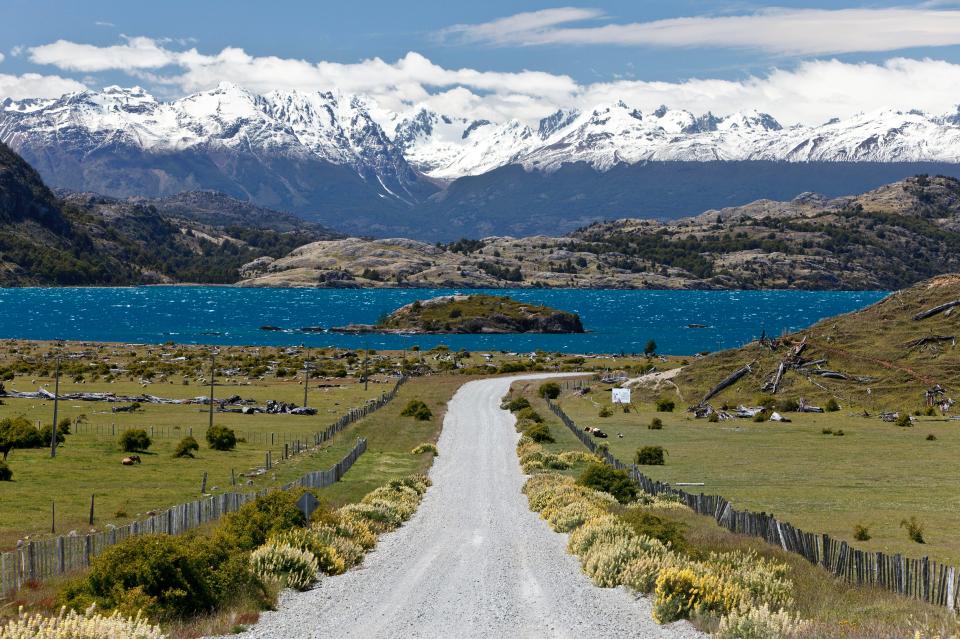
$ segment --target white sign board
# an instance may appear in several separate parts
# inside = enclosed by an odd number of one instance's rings
[[[631,391],[627,388],[614,388],[612,391],[612,403],[617,404],[631,404]]]

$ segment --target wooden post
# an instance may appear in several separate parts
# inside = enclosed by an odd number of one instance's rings
[[[235,472],[233,468],[231,468],[231,484],[232,486],[236,486],[236,477]]]
[[[59,386],[60,372],[60,359],[58,356],[56,360],[55,377],[54,408],[53,409],[53,422],[51,434],[51,446],[50,455],[52,459],[56,457],[58,426],[57,427],[58,416]]]
[[[94,512],[95,498],[95,494],[91,494],[90,506],[89,513],[89,525],[93,526],[94,522]]]
[[[214,410],[213,406],[214,396],[214,384],[215,362],[215,353],[211,353],[210,389],[209,394],[209,420],[208,429],[212,429],[214,421]]]
[[[203,474],[200,492],[201,494],[205,494],[206,492],[207,479],[208,475],[206,471]]]
[[[55,501],[51,503],[51,532],[52,534],[56,532],[55,521]]]

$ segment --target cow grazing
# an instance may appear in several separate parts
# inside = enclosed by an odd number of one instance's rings
[[[132,455],[125,457],[121,460],[122,465],[129,466],[142,463],[142,461],[139,455]]]

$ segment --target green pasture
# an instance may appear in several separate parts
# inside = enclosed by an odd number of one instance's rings
[[[616,407],[611,417],[598,417],[600,406],[610,406],[609,389],[595,384],[594,392],[578,398],[566,393],[560,400],[562,408],[579,424],[599,427],[609,434],[610,451],[628,464],[639,446],[663,445],[668,453],[665,466],[642,466],[648,477],[669,482],[704,482],[704,486],[684,487],[686,491],[719,494],[731,500],[735,508],[770,513],[805,530],[830,534],[866,550],[900,553],[913,557],[927,556],[960,566],[960,539],[954,534],[960,523],[960,499],[951,467],[960,456],[960,422],[928,417],[918,418],[913,427],[903,428],[844,410],[822,414],[787,414],[792,423],[755,422],[745,418],[714,423],[695,419],[678,404],[677,412],[657,413],[653,404],[636,404],[629,414]],[[925,528],[925,545],[910,540],[900,522],[914,516]],[[872,539],[855,542],[852,531],[857,524],[867,526]],[[663,430],[647,429],[654,416],[663,420]],[[843,436],[822,433],[824,429],[843,431]]]

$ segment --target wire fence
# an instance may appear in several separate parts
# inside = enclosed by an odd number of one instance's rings
[[[864,551],[824,534],[807,532],[777,519],[771,514],[735,510],[725,498],[715,495],[693,494],[652,479],[641,473],[637,466],[624,464],[605,448],[598,446],[592,435],[582,429],[554,402],[548,399],[547,404],[551,410],[587,448],[613,467],[626,471],[645,493],[653,496],[662,495],[678,499],[697,513],[713,517],[717,523],[731,532],[760,538],[789,552],[798,554],[852,584],[875,587],[957,611],[960,574],[954,567],[942,564],[925,557],[917,559],[879,552]]]

